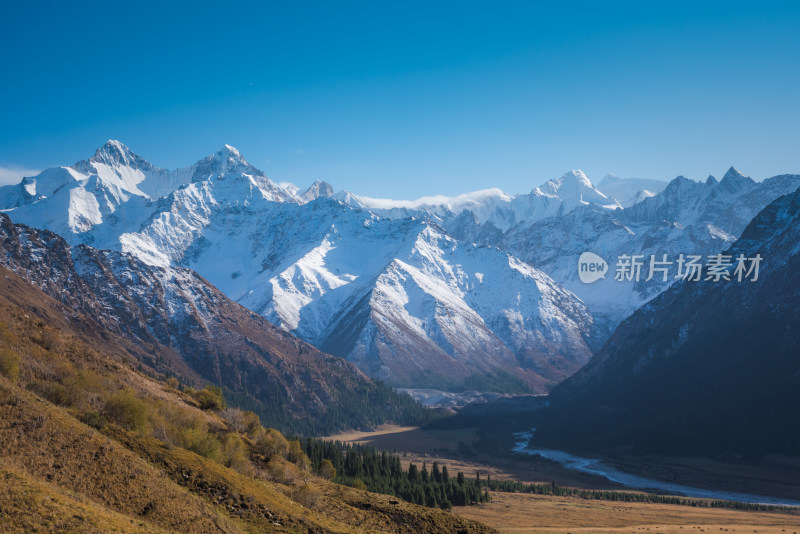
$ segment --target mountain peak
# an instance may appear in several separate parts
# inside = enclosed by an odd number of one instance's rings
[[[588,178],[581,170],[571,170],[560,177],[551,179],[538,188],[542,192],[549,196],[559,196],[559,192],[562,192],[566,189],[572,189],[584,187],[593,187]]]
[[[250,169],[250,165],[245,159],[238,149],[228,144],[224,144],[220,149],[200,162],[201,163],[205,162],[205,166],[209,166],[217,170],[217,172],[229,172],[234,169],[246,167],[250,173],[257,170],[254,168]]]
[[[328,183],[317,179],[301,196],[304,200],[309,201],[324,197],[332,197],[334,193],[333,187]]]
[[[668,187],[672,186],[675,187],[683,185],[690,184],[694,183],[694,181],[682,175],[680,175],[673,179],[669,182]]]
[[[129,151],[128,147],[118,140],[113,139],[109,139],[101,148],[111,148],[116,149],[122,151]]]
[[[537,190],[546,196],[560,198],[565,204],[567,210],[572,209],[575,205],[592,203],[605,204],[609,199],[605,194],[595,188],[583,171],[579,170],[572,170],[559,177],[548,181]]]
[[[562,181],[570,181],[575,182],[583,186],[589,187],[593,187],[593,185],[583,171],[579,169],[575,170],[572,170],[564,174],[561,178]]]
[[[198,161],[191,169],[191,182],[204,181],[212,178],[223,179],[228,177],[243,176],[248,175],[266,178],[263,172],[247,162],[238,149],[228,144],[226,144],[214,153]]]
[[[219,152],[222,153],[228,153],[234,156],[241,157],[241,153],[236,148],[231,145],[227,144],[224,144],[222,148],[221,148]]]
[[[725,174],[722,180],[737,180],[746,179],[748,178],[735,168],[736,167],[731,166]]]
[[[668,183],[664,190],[665,194],[669,197],[680,196],[686,194],[686,192],[692,190],[692,185],[698,183],[682,175],[679,175]],[[709,183],[707,179],[707,183]]]
[[[93,156],[87,160],[80,161],[74,165],[79,170],[87,170],[91,164],[98,163],[112,167],[131,167],[143,170],[151,170],[155,168],[152,164],[119,141],[115,139],[109,139],[105,144],[96,150]]]
[[[109,139],[108,141],[96,150],[95,154],[87,161],[90,163],[99,163],[111,166],[128,166],[143,169],[151,169],[153,166],[143,158],[135,153],[118,140]]]
[[[217,160],[226,161],[236,164],[236,163],[247,164],[246,160],[244,158],[238,149],[228,144],[224,144],[212,157]]]
[[[724,187],[725,189],[733,192],[735,191],[739,191],[756,182],[750,178],[745,176],[734,167],[732,166],[726,173],[720,182],[720,185]]]

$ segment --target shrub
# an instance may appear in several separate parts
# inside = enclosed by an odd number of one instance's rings
[[[289,443],[279,431],[273,428],[269,428],[257,437],[255,445],[255,451],[269,459],[276,457],[285,457],[288,453],[289,447]]]
[[[152,418],[153,436],[170,446],[176,446],[189,450],[212,460],[219,461],[223,459],[222,446],[217,437],[209,433],[208,425],[204,418],[188,409],[182,408],[165,401],[155,401]]]
[[[96,411],[90,411],[83,414],[82,421],[89,426],[101,430],[107,425],[107,421],[103,415]]]
[[[198,403],[201,409],[206,410],[212,410],[217,411],[225,409],[226,403],[221,388],[217,386],[207,385],[203,390],[195,391],[191,393],[194,398]]]
[[[321,492],[315,487],[305,482],[303,485],[298,487],[292,492],[294,500],[306,508],[313,508],[316,504],[321,496]]]
[[[38,337],[34,337],[33,341],[40,345],[43,348],[49,351],[51,351],[55,349],[58,343],[58,337],[56,333],[53,329],[49,328],[44,328],[41,332]]]
[[[221,415],[224,420],[228,423],[228,427],[231,431],[236,432],[241,434],[245,433],[246,428],[246,424],[244,420],[244,411],[238,408],[226,408]]]
[[[297,440],[292,440],[289,444],[288,452],[286,458],[291,462],[298,466],[302,471],[309,471],[311,468],[311,464],[310,460],[303,450],[301,443]]]
[[[222,460],[222,445],[217,437],[209,432],[206,428],[189,427],[180,430],[180,442],[182,447],[208,459],[219,462]]]
[[[274,456],[267,464],[267,471],[269,478],[275,482],[288,485],[290,484],[294,484],[301,475],[297,466],[278,456]]]
[[[253,470],[250,460],[248,447],[242,439],[237,434],[228,434],[225,438],[222,444],[222,453],[225,465],[243,474],[252,474]]]
[[[75,375],[76,373],[75,369],[71,362],[62,356],[46,351],[37,345],[31,345],[29,352],[30,357],[26,359],[26,366],[30,368],[33,376],[45,381],[57,381],[63,383],[66,379]]]
[[[17,381],[19,377],[20,371],[21,358],[19,354],[7,348],[0,350],[0,374],[1,374],[13,382]]]
[[[58,383],[54,383],[39,381],[35,381],[27,385],[28,389],[52,403],[61,406],[66,406],[68,402],[68,395],[65,387]]]
[[[9,328],[8,324],[4,322],[0,322],[0,340],[6,345],[10,345],[18,343],[19,339],[13,331]]]
[[[246,434],[254,438],[261,428],[259,416],[254,413],[236,408],[227,408],[222,415],[224,419],[228,422],[230,430],[242,434]]]
[[[150,423],[153,437],[165,443],[169,447],[173,446],[175,443],[173,438],[174,432],[171,432],[172,428],[170,423],[160,407],[156,410],[155,410],[151,417]]]
[[[106,380],[98,374],[91,370],[83,369],[74,374],[67,376],[63,381],[64,386],[67,398],[67,405],[90,410],[99,410],[103,404],[103,400],[108,394],[107,389]]]
[[[133,391],[129,389],[124,389],[111,396],[105,404],[104,415],[111,421],[128,430],[134,430],[141,433],[146,432],[148,425],[149,407],[145,402],[136,397]]]
[[[320,464],[319,469],[319,475],[323,478],[329,480],[336,476],[336,470],[331,461],[325,458]]]
[[[256,432],[257,432],[264,427],[261,424],[259,416],[253,412],[249,411],[245,411],[242,415],[244,421],[245,429],[245,433],[251,437],[255,436]]]

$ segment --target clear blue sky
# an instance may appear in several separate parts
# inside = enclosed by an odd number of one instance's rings
[[[570,169],[581,168],[596,182],[606,173],[668,180],[679,174],[702,180],[710,173],[720,176],[732,164],[755,178],[800,171],[800,2],[629,2],[301,2],[266,2],[257,7],[228,2],[194,2],[182,8],[164,0],[154,4],[115,2],[97,4],[5,2],[0,17],[0,178],[8,181],[22,169],[39,169],[84,159],[109,137],[119,139],[155,164],[169,168],[188,165],[229,142],[273,179],[304,185],[319,177],[340,188],[378,197],[413,198],[427,194],[452,194],[490,187],[521,193]]]

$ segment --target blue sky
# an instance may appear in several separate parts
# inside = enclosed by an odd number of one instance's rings
[[[265,2],[259,5],[199,1],[182,7],[164,0],[159,3],[49,4],[32,2],[5,3],[0,21],[0,181],[11,182],[23,172],[85,159],[108,138],[117,138],[158,166],[170,168],[188,165],[229,142],[273,179],[305,185],[319,178],[364,195],[408,199],[430,194],[452,194],[491,187],[522,193],[572,168],[581,168],[597,183],[606,173],[649,178],[721,176],[731,164],[757,179],[800,170],[800,2],[621,3],[617,2]]]

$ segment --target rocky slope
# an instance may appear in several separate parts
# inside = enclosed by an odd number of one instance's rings
[[[64,239],[50,232],[13,224],[7,216],[0,214],[0,263],[66,306],[66,314],[76,320],[87,319],[97,327],[123,337],[132,348],[131,355],[150,368],[196,383],[206,381],[225,386],[239,402],[260,412],[268,423],[297,431],[317,432],[407,418],[410,410],[420,412],[407,397],[400,397],[375,384],[352,364],[322,352],[232,301],[196,273],[183,268],[150,266],[128,254],[98,250],[85,245],[70,247]],[[363,410],[364,405],[378,408],[373,414]]]

